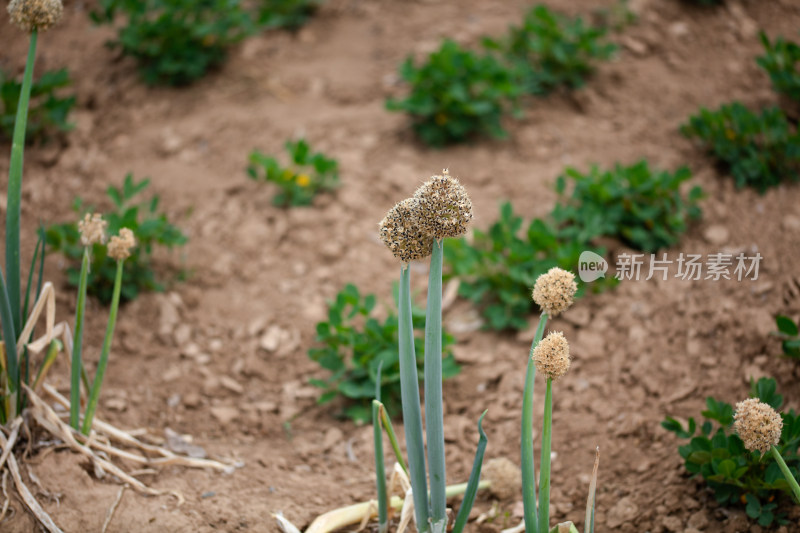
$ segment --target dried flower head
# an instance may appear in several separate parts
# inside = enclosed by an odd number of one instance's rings
[[[565,375],[570,366],[569,346],[567,341],[562,332],[551,332],[543,339],[535,347],[532,355],[537,371],[546,375],[547,378],[554,380]]]
[[[492,495],[501,500],[510,500],[518,497],[522,489],[521,470],[512,461],[504,457],[489,459],[483,467],[481,472],[483,478],[490,480],[491,484],[489,489]]]
[[[574,274],[570,272],[557,267],[553,267],[546,273],[539,276],[536,280],[532,294],[533,301],[550,317],[554,317],[566,310],[572,305],[574,297],[577,291],[577,285]]]
[[[404,262],[421,259],[430,255],[432,251],[433,238],[421,231],[419,225],[419,200],[415,198],[408,198],[395,205],[380,223],[380,238],[395,256]]]
[[[108,256],[118,261],[126,260],[131,254],[131,250],[135,245],[136,243],[133,232],[127,228],[123,228],[119,230],[119,235],[111,237],[108,247]]]
[[[11,0],[7,8],[12,23],[24,31],[30,33],[35,30],[46,31],[60,20],[63,12],[63,6],[61,0]]]
[[[105,231],[107,224],[100,214],[91,214],[87,213],[83,220],[79,221],[78,225],[81,241],[84,246],[90,246],[96,243],[104,244],[106,240]]]
[[[772,407],[756,398],[750,398],[736,404],[734,428],[748,450],[752,451],[758,450],[764,453],[768,452],[772,446],[779,443],[783,424],[781,417]]]
[[[420,203],[420,226],[423,232],[437,239],[448,237],[457,237],[466,233],[467,225],[473,218],[471,201],[465,189],[458,180],[450,176],[446,168],[441,175],[436,175],[419,187],[414,196]]]

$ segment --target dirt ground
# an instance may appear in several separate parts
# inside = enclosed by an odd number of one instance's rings
[[[332,406],[317,407],[308,378],[325,375],[306,355],[329,300],[349,281],[389,302],[399,266],[377,238],[376,224],[395,201],[410,195],[423,179],[447,166],[470,190],[476,212],[475,227],[485,228],[496,218],[500,201],[508,199],[528,218],[547,214],[556,198],[551,185],[565,166],[628,164],[645,158],[660,169],[688,165],[707,194],[703,218],[669,254],[758,251],[763,257],[757,281],[628,281],[604,294],[586,297],[549,328],[564,331],[572,345],[573,369],[554,389],[553,519],[581,523],[595,446],[601,447],[597,532],[757,532],[740,509],[719,508],[701,483],[687,478],[676,450],[678,440],[658,426],[664,416],[697,417],[708,395],[733,403],[747,395],[750,376],[775,376],[789,408],[800,409],[799,366],[778,356],[780,344],[770,336],[776,313],[800,316],[800,189],[783,185],[764,194],[741,190],[677,132],[678,126],[699,108],[736,100],[757,107],[778,102],[767,77],[753,60],[761,53],[757,30],[796,39],[800,6],[795,0],[729,1],[723,7],[702,9],[674,0],[632,1],[639,21],[613,37],[621,46],[617,60],[601,65],[586,89],[531,102],[522,120],[508,122],[511,140],[428,150],[411,137],[404,116],[384,111],[384,98],[404,93],[395,70],[405,55],[430,53],[445,36],[470,45],[519,21],[528,2],[331,0],[300,34],[271,33],[251,38],[235,49],[225,67],[187,89],[148,89],[139,82],[134,64],[102,46],[112,31],[91,25],[84,2],[67,1],[63,24],[40,38],[37,71],[68,67],[79,102],[71,117],[77,126],[63,142],[27,149],[23,195],[24,258],[32,254],[35,224],[69,221],[74,196],[110,208],[103,191],[129,173],[151,178],[164,208],[191,238],[184,250],[161,258],[163,264],[187,268],[191,276],[165,293],[144,295],[123,308],[98,415],[121,428],[142,428],[162,438],[166,428],[189,435],[212,456],[237,457],[245,466],[229,474],[172,467],[140,478],[156,488],[180,490],[187,502],[125,491],[107,531],[278,531],[269,513],[281,511],[300,527],[328,509],[374,498],[370,428],[334,418]],[[477,441],[476,418],[486,408],[487,458],[506,457],[518,463],[523,374],[532,333],[493,333],[468,327],[476,315],[466,302],[456,302],[446,313],[445,325],[458,334],[454,353],[464,370],[444,386],[449,481],[466,481]],[[39,448],[23,469],[40,481],[36,495],[64,532],[98,532],[120,489],[111,479],[98,480],[78,456],[50,444]],[[340,162],[342,187],[310,208],[285,210],[271,206],[272,189],[246,179],[246,159],[252,148],[279,154],[285,139],[301,135]],[[496,516],[469,531],[496,532],[519,522],[521,497],[500,501],[481,494],[474,513]],[[21,72],[27,42],[9,25],[4,10],[0,17],[0,67]],[[72,320],[75,296],[64,284],[64,259],[51,255],[45,272],[59,287],[59,320]],[[92,301],[86,339],[91,367],[101,345],[107,311]],[[12,496],[13,515],[0,524],[2,531],[25,532],[38,530],[18,499]],[[608,2],[553,0],[547,4],[572,14],[588,14]],[[68,390],[67,362],[61,360],[51,378],[61,390]],[[9,146],[0,149],[0,181],[7,176]],[[415,287],[424,288],[425,266],[414,265]],[[544,387],[536,387],[539,410]]]

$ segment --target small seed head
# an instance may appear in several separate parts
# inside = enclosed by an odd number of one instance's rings
[[[487,461],[482,470],[482,476],[491,482],[490,490],[491,494],[501,500],[509,500],[518,497],[522,489],[521,470],[512,461],[504,457],[498,457]]]
[[[545,338],[540,341],[534,349],[533,356],[534,361],[537,371],[546,375],[547,378],[555,380],[565,375],[570,366],[569,346],[567,341],[562,332],[551,332]]]
[[[557,267],[553,267],[546,273],[538,277],[535,283],[532,295],[534,301],[549,317],[554,317],[566,310],[572,305],[577,289],[577,285],[574,274],[570,272]]]
[[[104,244],[106,240],[105,231],[107,224],[100,214],[92,214],[86,213],[83,220],[79,221],[78,226],[82,244],[85,246],[90,246],[96,243]]]
[[[12,23],[24,31],[31,33],[35,30],[46,31],[59,21],[63,12],[63,6],[61,0],[11,0],[7,8]]]
[[[420,230],[419,223],[419,200],[415,198],[408,198],[396,204],[379,224],[380,232],[380,238],[395,256],[405,263],[424,258],[432,253],[433,238]]]
[[[465,189],[458,180],[450,176],[446,168],[441,175],[434,175],[416,191],[414,197],[419,199],[420,205],[420,227],[423,232],[437,239],[448,237],[457,237],[466,233],[467,225],[473,218],[471,201]]]
[[[734,427],[747,449],[751,451],[758,450],[762,453],[768,452],[772,446],[779,443],[783,424],[781,417],[772,407],[756,398],[750,398],[736,404],[736,411],[734,415]]]
[[[123,228],[119,230],[119,235],[111,237],[108,247],[108,256],[118,261],[122,261],[128,258],[131,254],[131,249],[135,246],[136,242],[133,232],[127,228]]]

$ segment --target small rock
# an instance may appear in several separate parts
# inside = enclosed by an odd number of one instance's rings
[[[214,418],[223,425],[227,425],[236,419],[240,414],[238,409],[234,407],[219,406],[217,407],[211,407],[210,410],[211,413]]]
[[[167,371],[162,374],[162,381],[166,382],[176,381],[175,380],[181,377],[182,373],[180,368],[175,365],[167,369]]]
[[[689,34],[689,26],[684,22],[678,21],[673,23],[669,26],[669,30],[671,34],[677,37],[683,37]]]
[[[605,342],[603,337],[601,334],[588,330],[579,330],[574,347],[574,352],[576,356],[590,358],[601,357],[605,352]]]
[[[702,530],[707,526],[709,522],[707,514],[704,510],[698,510],[690,516],[687,524],[690,528],[694,528],[698,530]]]
[[[800,217],[795,216],[791,215],[786,215],[783,219],[781,224],[784,229],[788,231],[800,231]]]
[[[633,520],[637,515],[639,510],[637,504],[629,497],[624,497],[617,502],[608,512],[606,520],[606,526],[609,528],[616,528],[620,526],[624,523]]]
[[[679,532],[683,530],[683,526],[681,521],[678,517],[674,516],[668,516],[663,519],[662,524],[665,529],[670,532]]]
[[[269,327],[260,340],[259,344],[261,348],[269,352],[275,352],[279,347],[283,332],[281,328],[273,325]]]
[[[712,225],[707,228],[703,233],[704,238],[711,244],[720,245],[724,244],[728,241],[729,237],[729,232],[727,228],[721,225]]]
[[[579,327],[584,327],[588,325],[591,319],[591,312],[586,306],[578,306],[569,310],[569,313],[564,313],[564,320]]]
[[[191,408],[195,408],[199,406],[201,402],[201,397],[198,393],[194,392],[189,392],[191,393],[187,393],[183,399],[183,403],[186,407]]]
[[[642,56],[646,55],[648,51],[648,48],[646,44],[634,38],[628,36],[624,36],[621,40],[623,46],[635,54],[635,55]]]
[[[127,408],[127,401],[123,398],[110,398],[104,402],[106,408],[113,411],[124,412]]]
[[[326,432],[324,437],[322,446],[323,450],[327,451],[343,441],[344,437],[343,433],[339,428],[333,427]]]
[[[182,346],[190,340],[192,332],[190,324],[180,324],[175,330],[173,334],[174,340],[177,346]]]
[[[158,149],[162,156],[167,156],[172,155],[178,152],[182,148],[184,141],[170,128],[166,128],[161,132],[160,142]]]
[[[198,458],[202,459],[207,457],[207,453],[202,447],[192,444],[191,440],[191,436],[185,435],[181,435],[167,427],[164,431],[165,433],[167,447],[173,452],[183,454],[193,458]]]
[[[242,394],[244,392],[244,388],[237,381],[232,378],[228,376],[220,376],[220,382],[223,387],[229,390],[238,394]]]

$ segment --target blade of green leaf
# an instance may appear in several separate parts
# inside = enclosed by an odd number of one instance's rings
[[[468,483],[453,529],[453,533],[461,533],[466,524],[478,490],[483,459],[488,440],[482,426],[483,419],[488,411],[484,411],[478,421],[479,441],[474,460],[472,469]]]
[[[599,446],[596,449],[596,455],[587,500],[585,523],[584,529],[584,533],[594,533],[595,521],[596,490],[600,455]]]

